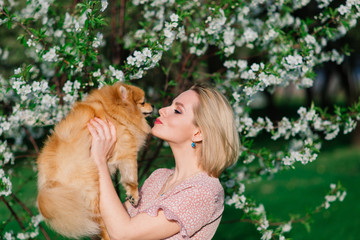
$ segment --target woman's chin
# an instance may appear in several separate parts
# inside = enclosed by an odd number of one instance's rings
[[[151,130],[151,133],[154,137],[161,138],[159,134],[159,132],[156,125],[155,124]]]

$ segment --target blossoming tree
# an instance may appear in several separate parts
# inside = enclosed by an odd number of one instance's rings
[[[43,237],[48,238],[47,234],[40,224],[42,218],[36,213],[31,212],[13,191],[11,178],[14,167],[20,158],[35,163],[42,139],[50,132],[52,127],[65,116],[75,101],[80,100],[92,89],[119,81],[134,83],[144,88],[150,100],[158,106],[167,104],[170,98],[196,81],[209,82],[225,93],[233,105],[241,141],[241,152],[238,163],[221,176],[227,194],[226,203],[242,210],[245,218],[253,222],[264,239],[284,239],[295,219],[286,219],[281,225],[272,226],[263,205],[247,198],[245,189],[246,183],[259,176],[269,176],[282,170],[294,168],[296,163],[306,164],[315,160],[319,154],[322,140],[332,140],[342,131],[346,134],[352,131],[360,117],[360,102],[346,108],[335,108],[334,113],[329,113],[314,105],[308,108],[300,106],[296,120],[285,117],[276,122],[265,116],[253,119],[251,103],[261,91],[272,93],[291,84],[302,90],[312,87],[315,77],[315,67],[329,61],[340,64],[349,52],[344,45],[343,51],[328,48],[328,43],[342,37],[355,26],[360,15],[360,2],[355,0],[338,1],[326,0],[233,0],[217,1],[153,0],[111,1],[103,0],[65,1],[43,0],[0,0],[0,57],[2,62],[0,66],[0,197],[20,226],[18,230],[5,230],[2,237],[6,239],[22,239],[35,238],[41,229]],[[151,138],[140,156],[140,171],[145,177],[152,162],[158,156],[163,143]],[[272,141],[285,140],[281,150],[253,147],[252,140],[263,133],[269,134]],[[331,202],[344,199],[346,192],[338,185],[332,184],[324,202],[313,211],[329,207]],[[26,223],[14,211],[11,202],[19,204],[32,218]],[[316,10],[306,15],[298,12],[307,8]]]

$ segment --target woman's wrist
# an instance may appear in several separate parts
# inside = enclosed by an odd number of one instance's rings
[[[108,166],[106,162],[107,161],[95,161],[96,166],[100,174],[106,172],[108,172],[109,171]]]

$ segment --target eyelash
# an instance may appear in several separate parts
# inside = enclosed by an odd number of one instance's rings
[[[181,112],[176,109],[173,111],[177,114],[181,114]]]

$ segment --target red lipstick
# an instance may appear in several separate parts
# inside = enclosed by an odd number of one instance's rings
[[[155,122],[155,124],[162,124],[162,123],[158,117]]]

